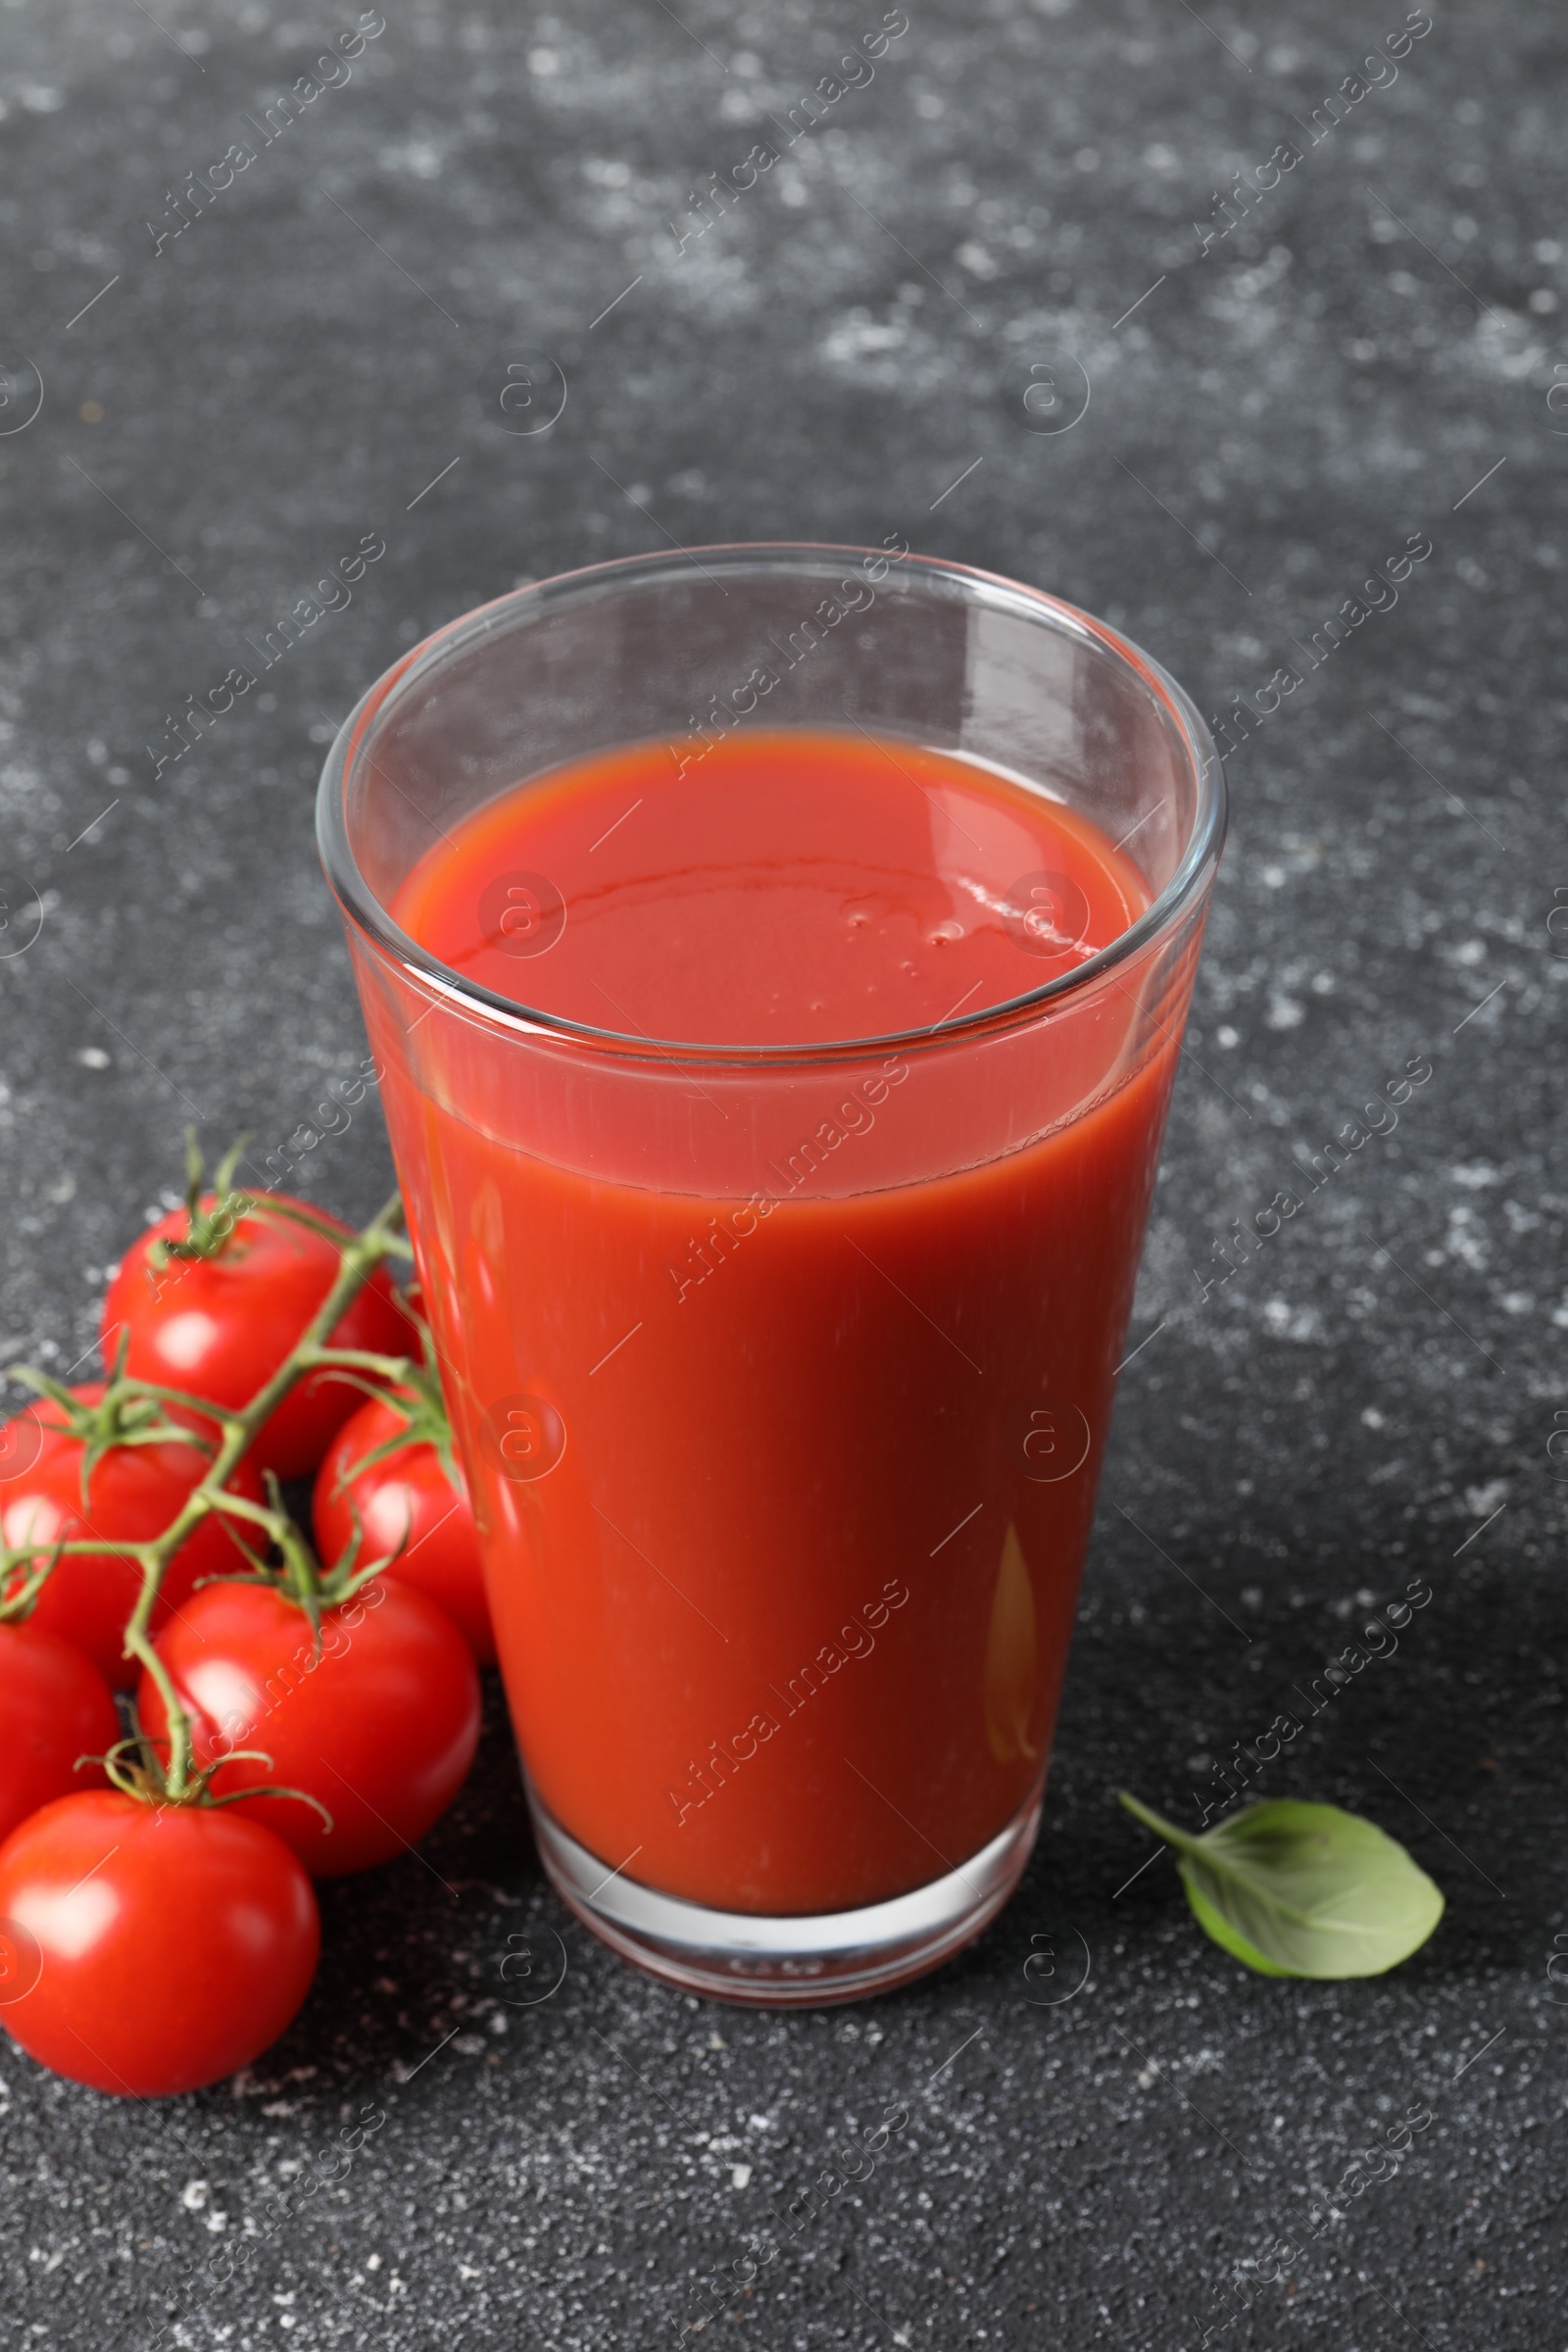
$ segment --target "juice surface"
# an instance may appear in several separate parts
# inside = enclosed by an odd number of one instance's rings
[[[967,1157],[996,1070],[983,1054],[886,1049],[809,1074],[777,1114],[648,1054],[649,1072],[689,1099],[690,1149],[652,1152],[636,1089],[579,1118],[594,1070],[572,1070],[559,1119],[472,1106],[466,1024],[439,1009],[404,1036],[382,1000],[367,999],[417,1255],[481,1530],[502,1664],[525,1762],[538,1798],[610,1871],[714,1908],[780,1914],[847,1909],[907,1890],[960,1865],[1002,1830],[1042,1782],[1178,1039],[1168,1030],[1132,1053],[1133,1001],[1112,990],[1095,1020],[1046,1034],[1041,1054],[1074,1057],[1073,1112],[1005,1152]],[[731,1046],[889,1037],[1021,995],[1110,942],[1149,903],[1138,870],[1082,817],[970,761],[894,739],[784,732],[732,737],[679,775],[665,747],[631,747],[503,796],[461,824],[412,872],[393,910],[402,926],[454,969],[521,1004],[636,1038]]]
[[[465,977],[538,1009],[636,1037],[709,1045],[799,1045],[895,1035],[1005,1001],[1072,968],[1122,933],[1149,903],[1142,877],[1081,816],[972,762],[901,741],[780,730],[717,744],[679,776],[664,745],[623,748],[500,799],[475,813],[408,879],[395,911],[405,928]]]

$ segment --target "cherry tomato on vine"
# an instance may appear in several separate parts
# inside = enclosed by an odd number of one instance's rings
[[[106,2092],[155,2098],[194,2090],[232,2074],[258,2057],[289,2026],[310,1987],[320,1940],[315,1892],[297,1859],[273,1834],[235,1808],[189,1803],[156,1805],[112,1788],[60,1798],[26,1820],[0,1848],[0,2021],[25,2052],[57,2073]]]
[[[0,1454],[28,1465],[0,1476],[0,1540],[45,1552],[57,1543],[93,1540],[145,1541],[161,1536],[209,1468],[209,1458],[197,1446],[175,1440],[107,1443],[101,1451],[103,1382],[71,1388],[69,1406],[52,1396],[41,1397],[7,1424]],[[52,1568],[27,1621],[82,1648],[114,1688],[128,1688],[140,1670],[122,1656],[123,1630],[141,1590],[141,1573],[134,1561],[106,1551],[64,1556]],[[242,1572],[248,1564],[219,1513],[211,1513],[188,1537],[167,1570],[153,1618],[154,1628],[185,1601],[198,1578]],[[260,1501],[264,1491],[257,1469],[243,1461],[227,1482],[233,1493]],[[26,1577],[23,1568],[4,1583],[13,1593]],[[91,1452],[86,1494],[83,1499],[82,1469]]]
[[[214,1793],[279,1785],[315,1796],[333,1818],[331,1833],[314,1809],[290,1798],[247,1799],[242,1810],[282,1838],[317,1877],[336,1877],[393,1859],[423,1836],[456,1795],[472,1762],[481,1723],[477,1670],[460,1632],[434,1603],[409,1586],[375,1578],[346,1602],[321,1609],[318,1646],[306,1610],[272,1587],[235,1582],[205,1587],[163,1631],[156,1645],[191,1720],[194,1758],[199,1770],[240,1749],[261,1751],[270,1762],[242,1759],[220,1765]],[[144,1673],[137,1701],[141,1725],[162,1751],[168,1718],[157,1685]]]
[[[105,1755],[122,1738],[119,1717],[106,1679],[85,1652],[30,1621],[0,1623],[0,1843],[27,1817],[59,1796],[103,1786],[103,1772],[94,1765],[75,1771],[78,1757]]]
[[[309,1204],[278,1194],[253,1201],[244,1196],[194,1192],[185,1205],[150,1226],[129,1248],[104,1300],[101,1346],[111,1361],[123,1334],[129,1334],[124,1369],[130,1376],[205,1397],[228,1409],[242,1408],[282,1365],[326,1297],[339,1270],[339,1243],[354,1239],[351,1229]],[[266,1423],[250,1450],[257,1463],[287,1479],[314,1471],[337,1427],[354,1411],[363,1390],[318,1372],[296,1385]],[[385,1267],[377,1267],[329,1336],[331,1346],[398,1357],[418,1354],[417,1336],[400,1306]]]
[[[368,1398],[337,1433],[318,1470],[313,1494],[313,1522],[320,1557],[329,1564],[342,1558],[354,1540],[356,1511],[360,1528],[360,1564],[390,1554],[384,1576],[421,1591],[451,1616],[481,1664],[496,1661],[495,1642],[481,1571],[477,1536],[462,1471],[453,1455],[445,1416],[434,1392],[403,1387],[389,1396]]]

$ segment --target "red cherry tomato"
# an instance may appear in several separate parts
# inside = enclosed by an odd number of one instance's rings
[[[120,1721],[107,1682],[87,1654],[31,1621],[0,1624],[0,1843],[24,1819],[57,1797],[104,1785],[101,1768],[74,1769],[79,1756],[104,1754],[122,1739]]]
[[[240,1749],[260,1750],[271,1760],[225,1763],[213,1786],[220,1796],[244,1787],[281,1786],[314,1795],[333,1818],[330,1834],[315,1809],[290,1798],[258,1798],[243,1810],[286,1841],[316,1877],[338,1876],[388,1861],[413,1845],[450,1804],[469,1770],[480,1727],[480,1697],[475,1664],[460,1633],[435,1604],[408,1586],[375,1579],[347,1603],[322,1612],[318,1650],[305,1612],[270,1587],[234,1582],[204,1587],[167,1627],[156,1644],[192,1721],[194,1753],[199,1768]],[[167,1738],[167,1716],[156,1684],[144,1674],[137,1695],[141,1724],[155,1742]]]
[[[84,1442],[68,1430],[61,1407],[47,1396],[28,1406],[0,1432],[0,1457],[27,1464],[0,1478],[0,1534],[8,1544],[38,1546],[93,1539],[143,1541],[162,1535],[210,1465],[199,1447],[174,1441],[110,1446],[93,1465],[85,1506],[80,1486]],[[53,1567],[27,1621],[82,1648],[114,1688],[129,1688],[140,1669],[122,1656],[123,1630],[141,1590],[141,1573],[134,1561],[107,1552],[64,1556]],[[248,1564],[219,1513],[201,1522],[169,1564],[154,1618],[154,1629],[184,1603],[198,1578],[242,1572]],[[255,1466],[241,1462],[228,1482],[234,1493],[259,1501],[264,1490]],[[87,1383],[70,1392],[82,1404],[95,1404],[104,1394],[104,1383]]]
[[[452,1617],[481,1664],[495,1663],[496,1651],[471,1508],[456,1463],[449,1474],[436,1444],[411,1436],[397,1443],[411,1425],[396,1404],[374,1396],[366,1400],[337,1433],[318,1472],[313,1498],[313,1523],[321,1559],[331,1564],[343,1556],[354,1538],[356,1509],[362,1532],[360,1564],[393,1553],[384,1575],[423,1592]],[[373,1452],[380,1455],[356,1475],[349,1475]],[[409,1391],[398,1394],[416,1403]]]
[[[105,1298],[101,1337],[106,1361],[113,1360],[122,1334],[129,1332],[126,1374],[203,1396],[231,1409],[243,1407],[277,1370],[299,1340],[337,1277],[339,1254],[331,1240],[262,1205],[240,1218],[211,1255],[150,1263],[149,1253],[159,1242],[184,1240],[190,1213],[182,1206],[149,1228],[128,1250]],[[353,1412],[363,1392],[324,1373],[300,1382],[271,1416],[250,1449],[258,1463],[288,1479],[314,1471],[335,1430]],[[336,1347],[397,1356],[419,1354],[416,1333],[398,1305],[387,1270],[379,1266],[329,1336]],[[348,1241],[352,1230],[308,1204],[273,1196],[283,1207],[299,1207]],[[216,1207],[216,1197],[207,1195],[202,1209]]]
[[[148,1804],[113,1789],[64,1797],[34,1813],[0,1849],[0,2019],[23,2049],[57,2073],[106,2092],[155,2098],[192,2090],[229,2076],[258,2057],[288,2027],[310,1985],[318,1950],[319,1921],[313,1889],[296,1857],[269,1831],[232,1808]]]

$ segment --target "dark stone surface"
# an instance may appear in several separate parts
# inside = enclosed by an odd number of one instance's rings
[[[909,2112],[872,2180],[845,2190],[729,2308],[760,2344],[1197,2346],[1227,2279],[1293,2228],[1303,2251],[1230,2323],[1227,2345],[1561,2345],[1565,1985],[1546,1975],[1568,1923],[1562,1841],[1563,1460],[1560,1086],[1568,942],[1547,931],[1562,852],[1563,639],[1563,283],[1565,28],[1546,0],[1452,8],[1331,134],[1302,126],[1402,11],[1117,0],[910,0],[911,28],[830,119],[682,256],[666,225],[701,173],[738,163],[881,11],[591,0],[562,10],[387,0],[388,30],[178,238],[152,252],[167,190],[220,157],[354,12],[167,0],[149,16],[115,0],[9,0],[0,15],[4,358],[42,369],[43,414],[0,443],[4,855],[15,947],[41,893],[42,933],[0,964],[4,1354],[70,1367],[90,1344],[101,1273],[176,1172],[180,1125],[285,1139],[364,1043],[309,823],[320,743],[358,690],[418,632],[518,579],[676,539],[909,536],[917,545],[1043,583],[1125,624],[1216,710],[1263,684],[1410,533],[1434,542],[1398,597],[1325,660],[1231,762],[1236,813],[1165,1160],[1122,1395],[1041,1847],[1015,1904],[967,1957],[907,1993],[858,2009],[785,2019],[701,2006],[641,1982],[579,1935],[539,1883],[499,1715],[473,1785],[419,1859],[326,1894],[327,1957],[303,2017],[257,2077],[154,2110],[96,2097],[0,2048],[6,2340],[19,2345],[227,2346],[673,2343],[695,2275],[725,2264],[890,2103]],[[1435,1592],[1392,1659],[1367,1667],[1271,1771],[1266,1787],[1362,1807],[1409,1843],[1450,1901],[1437,1938],[1388,1982],[1302,1986],[1250,1979],[1197,1933],[1166,1865],[1111,1802],[1119,1782],[1186,1814],[1213,1760],[1261,1730],[1378,1602],[1422,1575]],[[154,772],[168,712],[211,686],[366,532],[388,552],[195,751]],[[1215,1237],[1270,1200],[1382,1083],[1424,1055],[1434,1076],[1247,1268],[1200,1299]],[[571,397],[552,432],[514,437],[481,413],[481,373],[540,346],[563,354]],[[1422,2101],[1434,2118],[1406,2164],[1305,2243],[1298,2227],[1376,2129]],[[366,1213],[389,1182],[383,1138],[369,1114],[306,1160],[304,1189]],[[1070,433],[1019,430],[1016,371],[1041,354],[1080,362],[1094,397]],[[1303,160],[1205,255],[1193,223],[1287,139]],[[300,2188],[366,2104],[386,2117],[336,2185]]]

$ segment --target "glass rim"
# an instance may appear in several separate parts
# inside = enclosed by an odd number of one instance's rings
[[[1093,648],[1138,677],[1173,729],[1195,781],[1198,808],[1190,842],[1169,880],[1136,920],[1085,962],[1027,992],[927,1027],[854,1039],[747,1046],[704,1044],[624,1033],[519,1004],[460,974],[401,928],[368,882],[354,854],[345,814],[345,786],[363,741],[381,714],[416,690],[431,671],[490,634],[502,619],[578,601],[616,583],[657,585],[689,576],[691,568],[789,572],[888,558],[888,551],[828,543],[783,541],[728,544],[615,559],[553,575],[469,610],[417,643],[374,680],[341,725],[324,760],[317,798],[318,848],[326,879],[344,911],[371,942],[423,987],[488,1024],[630,1059],[712,1067],[800,1065],[912,1053],[1019,1028],[1066,999],[1084,994],[1176,924],[1201,895],[1218,861],[1227,825],[1227,794],[1221,758],[1197,706],[1159,662],[1108,624],[1043,590],[977,567],[907,551],[898,558],[903,575],[950,582],[970,602],[1012,612]]]

